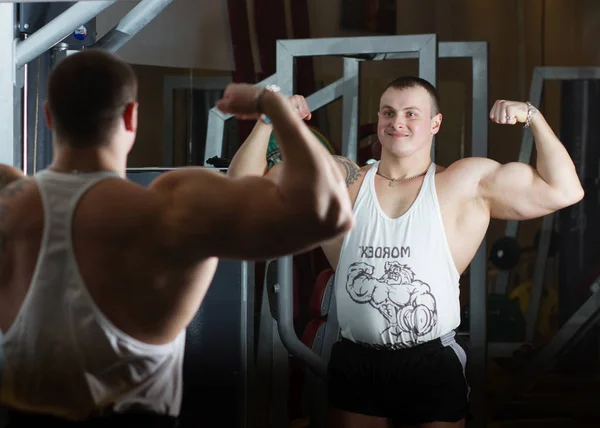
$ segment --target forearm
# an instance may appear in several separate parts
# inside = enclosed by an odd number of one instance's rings
[[[343,222],[348,219],[352,212],[347,190],[342,174],[333,158],[293,109],[288,100],[279,94],[267,92],[261,100],[262,111],[268,116],[272,123],[281,152],[282,157],[285,161],[281,163],[281,168],[277,182],[288,204],[302,210],[304,205],[314,207],[324,226],[329,227],[332,223]]]
[[[539,175],[549,186],[560,194],[568,196],[576,195],[582,192],[581,184],[571,157],[562,143],[557,137],[546,121],[542,114],[538,111],[533,117],[531,121],[531,130],[535,141],[537,154],[536,170]]]
[[[286,167],[294,170],[300,169],[307,173],[316,172],[325,165],[333,166],[333,161],[329,153],[318,140],[313,133],[293,109],[289,102],[281,95],[268,92],[261,98],[261,107],[272,123],[273,127],[281,153],[281,157],[286,160]]]
[[[229,166],[227,174],[233,178],[237,178],[247,176],[261,176],[265,174],[267,167],[266,154],[270,137],[272,130],[272,126],[259,120],[248,137],[240,147],[234,156]]]

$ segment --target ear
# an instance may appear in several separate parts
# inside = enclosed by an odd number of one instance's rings
[[[439,132],[443,117],[441,113],[436,114],[432,119],[432,125],[431,132],[433,136]]]
[[[125,129],[129,132],[136,132],[138,123],[138,102],[128,103],[125,109],[123,114],[123,118]]]
[[[51,130],[53,130],[53,123],[52,118],[48,104],[48,103],[47,99],[43,104],[44,116],[47,127]]]

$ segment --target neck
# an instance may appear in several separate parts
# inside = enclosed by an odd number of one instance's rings
[[[83,173],[99,172],[104,171],[117,173],[122,177],[126,177],[126,168],[127,158],[123,156],[119,156],[114,149],[109,146],[86,148],[73,148],[55,141],[54,146],[54,159],[49,169],[59,172],[72,173],[76,172]]]
[[[390,178],[401,180],[421,174],[425,172],[432,162],[429,151],[421,153],[414,153],[413,155],[405,157],[398,157],[388,153],[386,151],[382,151],[381,159],[378,170],[382,174]]]

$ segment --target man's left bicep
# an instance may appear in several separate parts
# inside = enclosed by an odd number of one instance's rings
[[[550,187],[539,175],[535,169],[529,165],[516,162],[495,166],[481,181],[480,187],[482,196],[488,205],[491,217],[504,220],[526,220],[541,217],[554,211],[560,207],[554,202],[555,198]]]

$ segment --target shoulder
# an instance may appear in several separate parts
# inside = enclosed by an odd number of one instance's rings
[[[358,166],[355,162],[343,156],[333,155],[333,159],[339,164],[341,171],[346,181],[347,186],[350,187],[357,184],[360,185],[362,178],[364,174],[370,167],[369,165],[362,168]]]
[[[473,182],[477,182],[490,173],[497,169],[500,165],[498,162],[491,159],[479,157],[467,157],[459,160],[453,163],[442,171],[448,176],[448,179],[456,179],[465,180]]]
[[[436,178],[436,185],[442,189],[454,195],[458,193],[467,196],[473,196],[478,193],[478,189],[484,178],[488,176],[501,165],[497,162],[488,158],[476,157],[467,157],[459,160],[453,163],[446,168],[438,167]]]
[[[25,174],[20,170],[10,165],[0,164],[0,192],[8,187],[15,187],[14,184],[17,183],[21,183],[16,187],[21,187],[29,182],[34,180],[28,180]]]

